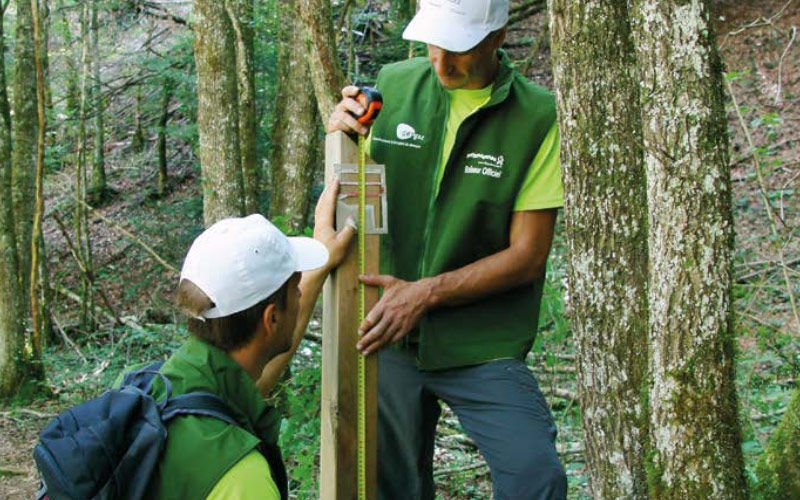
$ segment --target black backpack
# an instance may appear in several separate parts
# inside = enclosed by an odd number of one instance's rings
[[[111,389],[96,398],[62,412],[45,427],[34,450],[34,458],[42,479],[42,486],[37,495],[37,499],[91,499],[136,500],[146,498],[150,478],[156,469],[167,439],[167,425],[171,419],[181,415],[198,415],[216,418],[229,424],[239,426],[227,404],[218,396],[209,392],[198,391],[171,397],[171,384],[165,376],[158,372],[162,363],[157,362],[126,374],[119,388]],[[258,449],[265,457],[283,499],[287,498],[288,489],[286,473],[278,446],[261,443]],[[159,375],[165,384],[166,398],[157,402],[149,393],[152,382]]]

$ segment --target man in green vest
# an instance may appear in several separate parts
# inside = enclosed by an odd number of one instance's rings
[[[383,288],[381,299],[365,317],[357,347],[365,356],[379,351],[379,497],[385,499],[434,499],[432,464],[435,430],[442,400],[450,406],[489,463],[496,499],[565,499],[566,476],[555,449],[556,428],[544,397],[523,360],[535,339],[547,257],[552,241],[557,209],[563,204],[556,111],[552,94],[515,71],[502,49],[508,17],[508,0],[421,0],[419,11],[406,28],[403,38],[427,43],[428,55],[384,66],[376,84],[383,96],[383,107],[371,130],[354,119],[365,110],[354,98],[359,90],[352,86],[342,89],[343,98],[329,119],[327,129],[367,135],[371,158],[386,165],[389,231],[381,243],[381,276],[362,276],[363,283]]]
[[[286,477],[277,443],[280,420],[264,400],[264,396],[280,376],[299,344],[327,273],[340,262],[354,233],[351,224],[337,234],[332,227],[337,187],[334,183],[325,190],[316,209],[314,238],[288,238],[260,214],[218,221],[195,239],[185,258],[176,297],[177,305],[189,316],[188,325],[192,337],[162,365],[160,371],[171,382],[172,396],[194,391],[208,391],[222,397],[237,418],[238,427],[210,417],[183,416],[169,422],[169,438],[157,472],[149,486],[155,498],[169,499],[276,500],[286,497]],[[164,397],[164,384],[156,377],[152,391],[157,398]]]

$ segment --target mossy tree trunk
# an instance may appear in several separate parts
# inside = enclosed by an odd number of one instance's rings
[[[199,153],[203,182],[204,220],[207,227],[221,218],[244,215],[244,199],[239,132],[239,108],[235,37],[232,23],[227,11],[225,2],[216,0],[194,0],[195,56],[197,75]]]
[[[575,338],[585,449],[593,498],[647,499],[647,484],[644,463],[647,433],[647,406],[641,395],[646,380],[647,300],[647,242],[646,197],[642,156],[638,82],[634,50],[629,27],[625,0],[574,2],[567,0],[550,0],[552,57],[562,138],[562,167],[565,190],[566,241],[568,254],[568,302]]]
[[[32,325],[31,345],[32,357],[32,372],[37,379],[44,379],[44,368],[42,364],[43,347],[47,345],[52,335],[49,304],[49,285],[42,223],[44,216],[44,195],[43,190],[44,174],[47,100],[46,93],[45,66],[47,48],[45,42],[42,18],[38,0],[32,0],[36,76],[37,124],[35,182],[35,207],[34,211],[31,249],[30,294]]]
[[[271,180],[270,217],[281,217],[292,231],[298,231],[303,228],[309,208],[310,186],[316,164],[316,153],[319,142],[318,137],[319,118],[313,86],[309,85],[308,76],[309,69],[305,51],[297,48],[305,46],[306,38],[299,12],[297,0],[289,0],[280,8],[277,83],[277,90],[272,131],[272,152],[270,160]]]
[[[24,359],[24,349],[23,308],[24,296],[20,286],[15,224],[14,220],[11,183],[12,172],[11,151],[11,129],[5,79],[5,50],[3,32],[3,12],[0,8],[0,400],[13,395],[25,374]]]
[[[13,149],[12,154],[12,185],[20,284],[21,290],[29,290],[30,256],[34,202],[34,186],[36,143],[36,72],[34,62],[34,49],[31,0],[16,0],[16,22],[14,56],[12,109],[13,113],[12,128]],[[25,310],[30,309],[27,300]]]
[[[708,18],[707,4],[701,2],[641,0],[573,2],[550,0],[554,65],[563,147],[567,241],[570,257],[568,302],[576,334],[587,459],[594,496],[601,498],[746,498],[733,372],[731,305],[732,218],[721,68]]]
[[[800,498],[800,387],[795,387],[785,414],[781,422],[773,433],[764,452],[760,458],[755,468],[757,479],[753,495],[756,500],[789,499]]]
[[[643,88],[640,95],[645,165],[648,188],[650,277],[649,298],[650,343],[650,478],[652,498],[701,498],[734,499],[747,497],[734,378],[734,337],[731,306],[733,229],[727,131],[721,62],[717,50],[707,0],[630,0],[633,32]]]

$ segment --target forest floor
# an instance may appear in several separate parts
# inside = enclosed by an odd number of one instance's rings
[[[126,142],[106,144],[109,182],[116,194],[90,217],[92,243],[99,286],[109,298],[113,314],[98,301],[100,329],[83,332],[76,321],[78,304],[72,297],[80,290],[80,278],[64,237],[55,222],[56,214],[70,226],[73,182],[66,172],[53,172],[46,178],[47,212],[45,235],[55,296],[52,308],[59,340],[44,353],[49,395],[0,407],[0,499],[30,498],[38,485],[31,454],[39,432],[51,416],[104,390],[127,364],[166,356],[187,335],[170,301],[181,259],[192,238],[202,230],[202,203],[196,161],[188,145],[172,148],[170,192],[162,199],[154,195],[155,149],[132,155]],[[800,23],[800,0],[767,0],[746,5],[732,0],[718,3],[714,18],[730,87],[739,105],[738,111],[729,97],[729,121],[736,239],[735,270],[735,325],[738,342],[737,383],[748,474],[782,415],[800,371],[800,322],[789,298],[800,296],[800,101],[800,42],[794,38]],[[558,234],[550,262],[539,336],[529,361],[551,406],[559,428],[558,447],[569,474],[570,498],[588,498],[571,334],[562,303],[566,267],[563,242]],[[292,417],[284,423],[282,444],[289,463],[294,498],[315,498],[319,419],[319,310],[295,360],[281,403]],[[441,499],[489,499],[491,490],[488,469],[452,413],[445,407],[435,453],[435,478]],[[547,20],[540,13],[510,32],[511,54],[532,78],[552,88],[547,37],[538,42]],[[740,123],[739,112],[753,140],[751,146]],[[125,324],[114,326],[108,317],[116,313]],[[769,200],[775,217],[768,216],[765,200]],[[158,263],[151,253],[159,255],[169,266]]]

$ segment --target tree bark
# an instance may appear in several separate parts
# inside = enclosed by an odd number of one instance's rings
[[[236,71],[238,86],[239,141],[244,195],[244,209],[247,214],[258,212],[259,185],[260,179],[258,167],[256,139],[256,119],[254,60],[253,0],[226,0],[229,7],[228,11],[234,32],[236,57]]]
[[[562,168],[565,192],[566,240],[568,256],[568,306],[575,339],[586,458],[593,498],[647,498],[647,484],[644,464],[647,434],[647,407],[641,396],[646,383],[647,295],[647,210],[641,144],[638,77],[625,0],[573,2],[569,0],[551,0],[550,23],[553,65],[562,138]]]
[[[29,289],[30,254],[34,205],[34,180],[36,143],[36,72],[34,64],[34,51],[31,0],[16,0],[16,26],[14,55],[13,94],[12,106],[14,118],[12,123],[13,137],[12,168],[12,184],[20,285],[22,290]],[[25,311],[30,306],[26,303]]]
[[[720,62],[706,1],[628,0],[642,84],[640,100],[649,211],[650,286],[649,290],[650,430],[649,478],[652,498],[743,498],[747,497],[734,382],[734,338],[731,305],[733,229],[726,121]]]
[[[100,66],[98,11],[98,0],[92,0],[91,8],[92,12],[91,30],[92,46],[92,65],[93,69],[92,88],[94,123],[94,141],[92,171],[92,184],[90,190],[90,198],[95,204],[101,201],[107,191],[107,185],[104,152],[104,106],[101,83]]]
[[[168,180],[168,175],[166,139],[166,127],[169,116],[169,104],[171,99],[172,89],[172,84],[169,78],[165,78],[162,87],[162,91],[161,114],[159,120],[157,147],[158,151],[158,179],[157,190],[159,197],[165,196]]]
[[[307,83],[308,69],[305,52],[296,48],[304,46],[306,37],[298,13],[297,0],[289,0],[280,11],[280,27],[278,53],[277,90],[272,131],[271,178],[270,213],[273,218],[281,217],[291,231],[301,231],[304,225],[309,206],[309,188],[316,165],[316,158],[319,117],[313,89]]]
[[[221,218],[244,215],[244,199],[239,136],[238,95],[238,81],[236,71],[235,39],[231,22],[223,3],[215,0],[194,0],[194,11],[196,16],[195,29],[195,56],[197,72],[199,155],[203,180],[204,208],[204,220],[207,227]]]
[[[13,395],[24,375],[24,360],[23,297],[18,276],[19,270],[16,243],[16,232],[13,211],[11,180],[12,175],[11,150],[11,130],[5,82],[5,52],[3,28],[3,13],[0,8],[0,121],[0,196],[0,400]]]
[[[304,31],[307,33],[308,41],[295,47],[306,46],[307,50],[308,71],[312,80],[318,107],[319,115],[326,118],[332,113],[336,104],[341,98],[340,91],[345,82],[344,74],[339,60],[330,7],[330,0],[296,0],[298,5]]]

